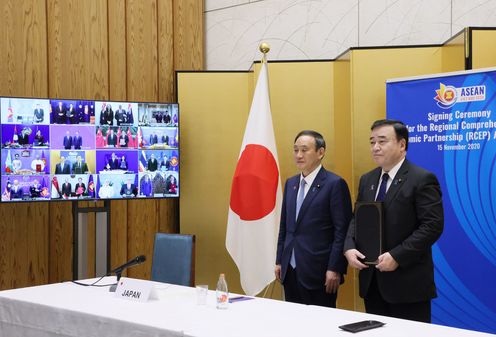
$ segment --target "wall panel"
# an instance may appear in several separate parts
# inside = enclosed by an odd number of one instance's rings
[[[188,34],[203,34],[203,1],[161,0],[22,0],[2,0],[0,4],[0,18],[2,22],[0,37],[6,47],[0,55],[0,95],[150,101],[174,101],[175,75],[174,50],[179,43],[187,48],[179,52],[181,69],[200,69],[203,65],[203,35],[193,37]],[[10,288],[72,279],[72,252],[73,229],[72,206],[70,202],[0,205],[0,237],[0,289]],[[136,204],[132,201],[111,201],[111,265],[115,266],[139,254],[146,254],[150,262],[132,271],[136,277],[149,277],[149,271],[154,232],[158,230],[173,232],[179,229],[178,200],[142,200]],[[88,242],[89,273],[94,273],[94,242]],[[88,213],[90,234],[94,232],[94,213]],[[102,201],[87,206],[103,207]],[[177,11],[183,20],[174,19]]]
[[[0,91],[1,95],[29,96],[38,95],[47,96],[47,47],[46,43],[47,37],[47,19],[44,1],[32,0],[21,1],[13,0],[5,0],[0,3],[0,18],[2,25],[0,32],[0,39],[3,45],[0,57],[0,72],[2,80],[0,82]]]
[[[139,255],[145,255],[147,258],[146,262],[129,270],[128,275],[133,277],[149,279],[151,274],[151,266],[154,234],[157,232],[159,219],[159,213],[157,207],[157,202],[153,200],[137,200],[133,202],[128,202],[128,258],[132,258]]]
[[[109,77],[108,66],[108,43],[107,0],[88,0],[84,1],[74,0],[47,0],[48,34],[48,53],[49,93],[50,97],[67,98],[89,98],[100,99],[108,96]]]
[[[157,0],[128,0],[126,9],[127,27],[126,39],[127,67],[127,73],[128,87],[127,96],[129,100],[154,101],[158,99],[158,69],[157,4]]]
[[[175,97],[174,93],[175,87],[174,83],[175,79],[174,66],[174,11],[173,0],[163,0],[158,2],[158,72],[159,76],[158,81],[158,100],[163,101],[172,102]]]
[[[174,66],[176,70],[200,70],[204,68],[204,43],[203,38],[204,34],[203,19],[203,0],[176,0],[174,3]]]
[[[128,220],[128,201],[122,200],[117,201],[111,201],[111,209],[110,213],[111,223],[110,229],[111,259],[110,265],[112,270],[113,269],[127,261],[129,256],[128,253],[128,230],[127,226]]]
[[[126,63],[127,59],[126,40],[126,24],[127,20],[126,1],[118,0],[108,0],[108,33],[110,38],[108,39],[109,59],[109,92],[106,97],[112,100],[127,100],[127,82]]]
[[[72,271],[73,247],[73,225],[72,204],[69,202],[52,202],[48,204],[49,208],[49,276],[48,282],[51,283],[63,281],[67,280],[71,280],[73,276]],[[25,221],[30,221],[26,219]]]
[[[29,1],[4,0],[0,4],[0,19],[2,26],[0,33],[0,38],[3,44],[3,51],[0,56],[0,95],[25,96],[46,96],[48,91],[47,70],[47,50],[46,11],[44,2],[35,0]],[[0,205],[0,289],[4,289],[46,283],[48,279],[48,215],[46,204],[32,205],[24,203],[16,205]]]
[[[472,69],[476,69],[492,67],[496,66],[496,45],[495,41],[496,37],[496,29],[486,29],[471,29],[471,37],[472,50],[471,48]]]

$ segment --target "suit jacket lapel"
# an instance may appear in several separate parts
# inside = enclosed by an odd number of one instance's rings
[[[322,167],[319,172],[315,178],[306,195],[300,209],[296,223],[298,225],[304,215],[311,204],[313,200],[318,193],[320,188],[324,186],[326,179],[326,170]],[[298,191],[295,192],[298,193]],[[296,201],[295,204],[296,206]]]
[[[381,168],[376,168],[372,174],[371,173],[371,178],[367,181],[365,187],[364,195],[363,197],[364,201],[375,201],[375,199],[380,182],[379,181],[382,172]]]
[[[384,204],[386,206],[394,200],[397,194],[407,179],[407,175],[409,168],[409,164],[407,160],[405,160],[398,171],[387,192],[385,197]]]

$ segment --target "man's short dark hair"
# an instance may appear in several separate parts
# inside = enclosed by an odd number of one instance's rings
[[[303,130],[298,133],[294,140],[295,143],[297,139],[302,136],[310,136],[314,138],[315,139],[316,149],[317,151],[321,148],[326,148],[326,144],[324,139],[323,136],[319,133],[313,130]]]
[[[380,120],[377,120],[372,124],[371,129],[372,130],[379,127],[388,125],[393,126],[396,136],[398,142],[402,139],[406,140],[405,141],[405,151],[408,150],[408,130],[405,124],[402,122],[398,120],[393,120],[384,119]]]

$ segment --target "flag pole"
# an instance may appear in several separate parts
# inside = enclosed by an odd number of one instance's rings
[[[263,54],[263,56],[261,62],[263,63],[267,63],[266,54],[270,51],[270,47],[268,43],[262,42],[259,47],[259,49]]]

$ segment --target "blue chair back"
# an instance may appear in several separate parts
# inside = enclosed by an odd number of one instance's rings
[[[180,285],[190,286],[194,286],[194,272],[195,250],[195,236],[191,235],[156,233],[155,237],[151,276],[151,281],[156,281]]]

